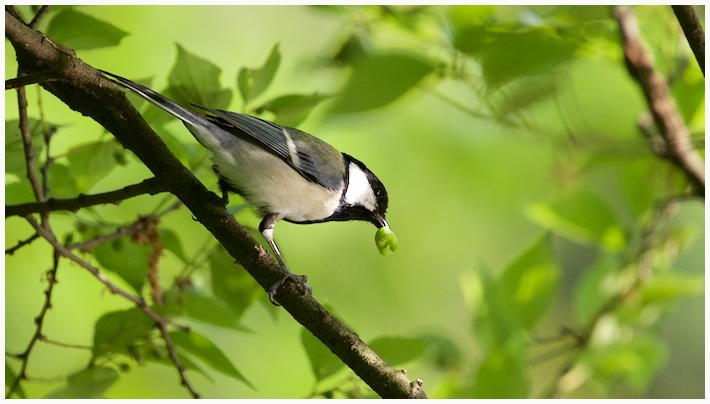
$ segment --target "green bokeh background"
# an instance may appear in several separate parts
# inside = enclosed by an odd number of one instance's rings
[[[319,107],[300,127],[365,162],[385,184],[390,196],[388,219],[399,240],[399,250],[383,258],[374,245],[374,228],[366,223],[331,223],[303,226],[283,222],[276,225],[278,242],[293,272],[307,274],[316,298],[328,305],[366,341],[386,335],[442,334],[454,340],[468,364],[482,360],[471,330],[471,304],[462,285],[477,268],[498,272],[546,232],[525,213],[564,190],[569,173],[557,164],[561,151],[548,139],[459,111],[422,88],[416,88],[393,104],[372,112],[332,117]],[[79,9],[131,33],[116,47],[77,52],[90,65],[134,79],[153,77],[152,88],[163,89],[176,54],[175,43],[223,68],[222,85],[234,88],[239,68],[260,66],[274,44],[279,43],[283,64],[263,98],[289,93],[337,90],[342,78],[331,71],[312,68],[315,61],[335,48],[342,39],[343,21],[335,14],[304,6],[172,7],[94,6]],[[250,397],[293,398],[309,396],[314,380],[300,340],[300,326],[281,310],[276,313],[266,304],[254,304],[244,313],[243,324],[252,332],[235,332],[194,322],[190,326],[209,336],[255,386],[257,391],[213,371],[211,381],[196,373],[189,374],[202,395],[213,398]],[[575,129],[636,137],[636,120],[646,104],[620,61],[580,59],[569,66],[560,99]],[[667,342],[667,363],[644,396],[653,397],[702,397],[704,393],[704,312],[702,296],[682,301],[657,325]],[[44,329],[50,339],[90,346],[95,322],[103,313],[131,306],[106,292],[86,271],[64,261],[59,269],[59,281]],[[42,305],[44,284],[40,281],[49,264],[50,250],[45,243],[36,242],[5,260],[5,352],[21,352],[34,330],[33,320]],[[149,398],[186,397],[173,368],[152,364],[125,372],[105,397]],[[539,334],[550,335],[573,320],[569,308],[570,289],[591,253],[586,247],[558,238],[552,239],[568,253],[560,290]],[[53,153],[102,137],[102,129],[46,93],[42,95],[47,120],[67,127],[53,143]],[[28,369],[34,377],[50,379],[84,367],[89,352],[38,344]],[[704,205],[690,202],[682,207],[682,215],[698,236],[681,254],[682,270],[702,276],[704,265]],[[195,255],[210,235],[183,209],[168,215],[162,223],[180,234],[187,255]],[[150,176],[147,170],[136,163],[115,169],[91,189],[93,193],[116,189]],[[157,199],[143,196],[101,209],[104,215],[117,221],[131,221]],[[445,383],[435,369],[422,361],[406,365],[410,378],[423,378],[426,391],[434,398]],[[9,218],[5,226],[6,248],[32,233],[22,219]],[[546,128],[561,128],[559,113],[550,103],[537,108],[532,118]],[[532,369],[533,391],[540,391],[556,369],[547,365]],[[394,32],[380,31],[377,38],[387,48],[413,47]],[[62,383],[31,383],[25,390],[33,398],[50,392]],[[5,41],[5,79],[15,76],[16,65],[13,48]],[[179,270],[179,260],[167,253],[163,261],[165,283]],[[190,134],[176,121],[165,128],[182,141],[191,141]],[[17,115],[15,92],[6,91],[6,120]],[[52,222],[58,234],[69,229],[70,215],[56,214]],[[587,180],[601,189],[609,179],[609,172],[590,172]],[[453,82],[439,85],[452,98],[466,93]],[[244,223],[256,227],[259,218],[248,212],[237,216]],[[204,171],[200,177],[209,188],[216,189],[215,179]],[[36,87],[27,88],[31,106],[37,102]],[[230,108],[241,109],[236,91]],[[597,394],[593,385],[576,395]],[[7,184],[18,180],[6,177]]]

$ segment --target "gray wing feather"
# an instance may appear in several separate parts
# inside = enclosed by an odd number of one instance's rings
[[[330,189],[339,189],[343,182],[345,171],[345,161],[342,153],[327,143],[311,135],[294,128],[283,127],[274,123],[251,116],[192,104],[197,107],[212,113],[229,125],[240,131],[234,135],[239,136],[246,135],[252,140],[261,145],[280,158],[307,179]],[[293,143],[289,146],[289,140]]]

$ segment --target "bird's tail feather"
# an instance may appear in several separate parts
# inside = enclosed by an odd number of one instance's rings
[[[105,76],[117,84],[130,90],[148,101],[179,119],[185,124],[198,141],[206,147],[211,149],[217,141],[215,132],[208,121],[196,113],[185,108],[173,101],[151,89],[130,80],[109,72],[102,70],[98,70]]]

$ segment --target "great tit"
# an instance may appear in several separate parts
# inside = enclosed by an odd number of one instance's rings
[[[219,179],[223,200],[228,201],[228,192],[238,193],[264,216],[258,228],[273,251],[279,263],[288,274],[271,286],[268,291],[270,301],[276,305],[275,294],[286,279],[291,278],[305,285],[305,277],[293,275],[288,269],[274,240],[274,225],[281,219],[294,223],[305,224],[334,221],[364,220],[373,223],[378,229],[376,240],[381,252],[396,249],[396,241],[385,217],[388,204],[388,196],[384,185],[363,163],[315,137],[298,129],[287,127],[253,116],[191,104],[209,114],[191,111],[156,92],[132,81],[105,71],[100,71],[106,76],[182,121],[199,143],[212,152],[213,168]]]

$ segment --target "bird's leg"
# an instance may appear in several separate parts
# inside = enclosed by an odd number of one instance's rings
[[[282,269],[286,271],[286,275],[273,284],[268,290],[269,299],[271,303],[278,306],[278,304],[275,299],[275,295],[279,287],[289,278],[303,285],[308,294],[312,293],[312,288],[306,284],[307,278],[305,275],[296,275],[290,272],[284,261],[274,240],[273,236],[275,223],[278,219],[278,214],[270,213],[265,216],[259,225],[259,229],[262,235],[269,245],[274,253],[277,260]]]
[[[229,204],[229,200],[230,200],[228,192],[232,187],[228,184],[226,180],[224,180],[217,170],[216,166],[213,166],[213,171],[217,174],[218,178],[218,183],[222,196],[222,201],[225,207]]]

